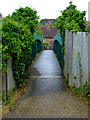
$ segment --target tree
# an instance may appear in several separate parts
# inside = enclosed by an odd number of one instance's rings
[[[11,17],[12,18],[16,21],[20,22],[18,23],[23,23],[28,26],[28,27],[33,35],[34,34],[35,34],[38,29],[38,27],[39,21],[38,23],[39,16],[37,16],[37,11],[33,9],[32,9],[29,7],[22,8],[22,7],[18,9],[17,9],[15,13],[14,11]]]
[[[73,2],[68,3],[70,4],[65,10],[61,11],[62,15],[63,16],[59,16],[56,20],[56,26],[59,30],[60,28],[60,32],[63,30],[67,29],[68,30],[72,32],[75,32],[84,31],[82,32],[86,31],[86,20],[84,20],[84,19],[86,12],[87,11],[80,12],[79,9],[78,11],[76,6],[71,3]]]
[[[3,73],[7,70],[6,67],[6,62],[12,55],[12,64],[14,79],[15,77],[17,87],[20,87],[23,83],[25,79],[28,75],[26,71],[27,67],[29,67],[31,65],[32,59],[32,47],[35,42],[34,37],[35,34],[38,29],[38,19],[37,12],[34,10],[28,7],[24,8],[20,8],[10,16],[11,15],[4,17],[6,18],[2,18],[2,38],[3,42],[2,47],[2,67]]]
[[[84,18],[84,17],[86,13],[86,11],[81,12],[78,10],[77,9],[76,5],[73,5],[71,1],[69,4],[69,5],[65,10],[61,11],[62,15],[58,17],[57,18],[55,24],[56,28],[59,29],[62,37],[62,60],[60,61],[62,69],[64,66],[64,47],[65,33],[65,29],[70,31],[71,32],[78,32],[82,31],[85,32],[86,31],[86,27],[87,23],[85,19]]]

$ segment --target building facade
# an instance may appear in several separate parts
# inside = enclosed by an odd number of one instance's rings
[[[57,33],[58,35],[58,30],[54,27],[56,26],[50,26],[47,22],[45,25],[41,26],[40,25],[40,29],[44,32],[42,33],[44,38],[43,43],[46,43],[52,46],[53,46],[53,38]]]

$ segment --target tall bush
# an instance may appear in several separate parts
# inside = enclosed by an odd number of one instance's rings
[[[64,65],[64,47],[65,33],[65,29],[70,31],[73,32],[78,32],[82,31],[85,32],[86,31],[86,27],[87,23],[85,19],[84,19],[86,12],[86,11],[81,12],[78,10],[77,9],[76,5],[73,5],[71,1],[69,4],[69,5],[65,10],[61,11],[61,13],[62,15],[58,17],[57,17],[55,25],[58,30],[59,28],[62,38],[62,60],[60,61],[62,69],[63,69]]]
[[[30,64],[31,64],[32,60],[31,56],[32,52],[32,45],[34,41],[34,35],[38,29],[38,17],[36,13],[37,13],[36,11],[28,7],[24,8],[21,8],[19,9],[10,16],[8,16],[2,19],[2,37],[3,41],[2,48],[2,60],[3,74],[6,70],[6,62],[12,55],[12,63],[14,78],[15,78],[17,87],[19,87],[23,84],[23,80],[24,80],[26,76],[26,72],[25,71]]]

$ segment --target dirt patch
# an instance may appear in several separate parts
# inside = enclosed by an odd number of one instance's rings
[[[13,92],[12,91],[11,104],[13,105],[7,105],[7,104],[2,106],[2,116],[3,116],[7,113],[12,109],[13,109],[14,106],[15,108],[16,103],[23,94],[27,91],[28,87],[28,85],[26,85],[22,87]]]
[[[64,77],[64,82],[63,80],[65,87],[66,91],[71,95],[75,97],[77,98],[75,99],[78,99],[84,103],[88,104],[89,100],[88,102],[87,98],[78,97],[78,95],[73,95],[73,90],[70,88],[68,88],[65,82],[65,78]]]
[[[21,101],[18,102],[20,103],[16,106],[14,110],[10,112],[5,116],[3,117],[6,118],[33,118],[31,117],[36,118],[36,117],[38,118],[42,117],[46,118],[50,117],[53,118],[51,117],[66,118],[88,118],[88,105],[84,103],[77,99],[76,98],[76,97],[70,95],[68,92],[64,91],[65,92],[50,93],[37,96],[34,96],[26,98]]]

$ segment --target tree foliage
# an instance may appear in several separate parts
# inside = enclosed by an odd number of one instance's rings
[[[70,4],[69,7],[68,6],[65,10],[61,11],[62,15],[63,16],[59,16],[56,20],[56,27],[61,30],[59,31],[63,31],[62,30],[66,29],[72,32],[76,32],[83,31],[83,33],[86,29],[86,20],[84,20],[84,19],[86,12],[86,11],[81,12],[78,10],[77,10],[76,6],[71,3],[73,2],[68,3]]]
[[[65,10],[61,11],[61,13],[62,15],[58,17],[57,18],[55,24],[56,28],[59,29],[62,37],[62,44],[63,42],[62,49],[62,55],[61,66],[63,69],[64,65],[64,47],[65,33],[65,29],[70,31],[71,32],[78,32],[82,31],[85,32],[86,31],[86,27],[87,23],[85,19],[84,19],[86,12],[86,11],[81,12],[78,10],[77,9],[76,5],[73,5],[71,1],[69,4],[69,5]]]
[[[2,62],[3,74],[6,70],[6,61],[12,56],[13,71],[14,77],[16,81],[16,84],[19,88],[23,81],[25,79],[26,73],[25,71],[27,67],[31,65],[32,59],[31,55],[32,53],[32,46],[34,42],[34,35],[38,29],[38,19],[37,12],[34,10],[28,7],[24,8],[21,8],[19,9],[10,16],[6,16],[6,17],[2,19],[2,37],[3,41],[2,48]]]
[[[24,8],[20,7],[22,8],[16,10],[16,12],[13,12],[12,16],[10,17],[12,18],[16,21],[20,22],[18,23],[23,23],[28,26],[28,27],[30,30],[32,34],[36,34],[35,33],[37,30],[39,22],[38,21],[39,17],[37,15],[37,11],[32,9],[29,7]]]

